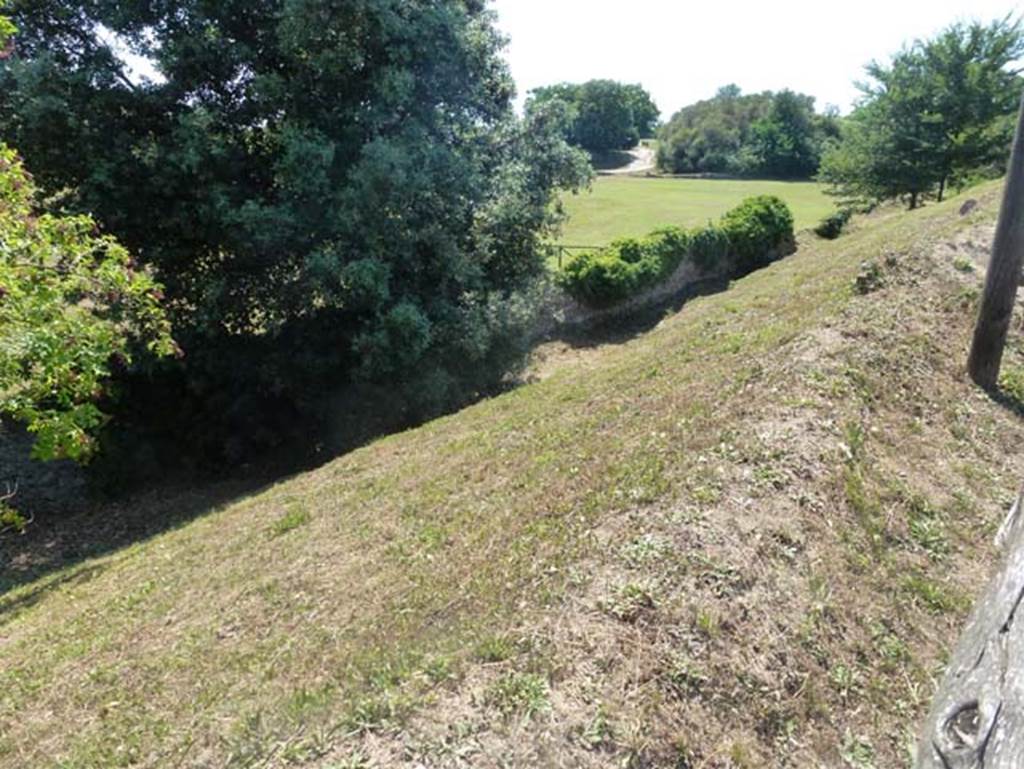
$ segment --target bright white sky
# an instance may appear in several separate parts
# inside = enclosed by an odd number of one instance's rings
[[[612,2],[605,0],[492,0],[502,30],[511,40],[506,55],[518,86],[520,106],[531,88],[549,84],[603,78],[642,84],[653,96],[665,120],[683,106],[714,95],[719,86],[736,82],[745,93],[788,88],[817,97],[819,110],[832,103],[847,113],[858,94],[853,81],[863,78],[863,66],[872,59],[884,60],[907,42],[930,36],[955,21],[978,19],[987,22],[1011,13],[1024,14],[1024,3],[1012,0],[817,0],[635,0]]]

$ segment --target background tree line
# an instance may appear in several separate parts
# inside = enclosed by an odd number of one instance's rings
[[[822,114],[815,112],[815,98],[788,90],[744,95],[737,85],[729,85],[720,89],[714,98],[696,103],[677,112],[659,132],[658,167],[666,173],[711,173],[778,178],[809,178],[817,172],[823,148],[828,141],[839,135],[839,121],[834,109]]]
[[[592,80],[582,84],[565,83],[534,89],[526,102],[526,114],[530,115],[554,102],[566,105],[568,117],[565,138],[571,144],[595,153],[629,149],[637,145],[641,139],[655,137],[660,112],[649,93],[641,86],[636,84],[628,85],[609,80]]]

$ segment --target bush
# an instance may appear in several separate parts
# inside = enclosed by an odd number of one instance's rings
[[[766,264],[777,255],[778,248],[792,244],[794,238],[793,227],[793,217],[786,204],[775,196],[758,196],[746,200],[723,216],[721,225],[729,239],[731,255],[735,258],[737,271],[742,274]]]
[[[815,234],[822,238],[832,240],[837,239],[840,235],[852,216],[852,210],[845,208],[836,211],[825,218],[819,224],[814,230]]]
[[[595,307],[608,307],[622,302],[658,284],[670,276],[689,253],[691,237],[686,231],[673,227],[659,230],[642,239],[623,239],[615,241],[608,249],[580,253],[568,261],[559,277],[560,284],[574,297],[586,304]]]
[[[571,258],[566,264],[559,276],[559,282],[570,294],[583,303],[595,307],[605,307],[615,305],[629,298],[636,290],[636,270],[632,264],[622,259],[619,251],[614,246],[607,250],[583,252]]]
[[[687,259],[705,273],[728,259],[732,259],[738,272],[744,273],[768,261],[793,242],[793,218],[786,204],[776,197],[763,196],[749,199],[725,215],[719,225],[712,224],[690,231],[674,227],[658,230],[641,239],[620,239],[608,248],[580,253],[569,260],[558,277],[559,283],[572,296],[590,307],[603,308],[619,304],[663,282]]]
[[[691,257],[696,265],[703,271],[709,271],[724,260],[728,258],[730,249],[729,237],[724,229],[711,223],[705,227],[695,230],[691,237]]]

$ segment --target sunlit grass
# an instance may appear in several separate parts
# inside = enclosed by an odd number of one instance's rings
[[[663,225],[696,226],[716,219],[748,197],[769,194],[782,198],[794,213],[796,230],[810,228],[834,210],[834,201],[824,194],[822,185],[810,182],[698,179],[664,179],[633,177],[601,177],[595,180],[592,190],[576,196],[566,196],[563,202],[570,217],[558,242],[571,245],[604,245],[619,237],[644,235]]]

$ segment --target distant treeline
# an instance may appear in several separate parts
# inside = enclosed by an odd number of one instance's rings
[[[639,85],[618,83],[610,80],[592,80],[582,84],[563,83],[533,90],[525,106],[528,115],[553,102],[561,102],[568,108],[569,120],[565,137],[570,144],[596,153],[633,148],[643,138],[653,138],[661,115],[649,93]]]
[[[696,103],[680,110],[659,131],[658,167],[666,173],[711,173],[778,178],[809,178],[817,172],[826,142],[838,138],[840,130],[838,114],[833,108],[822,114],[815,112],[815,98],[788,90],[744,95],[737,85],[729,85],[720,89],[714,98]]]

